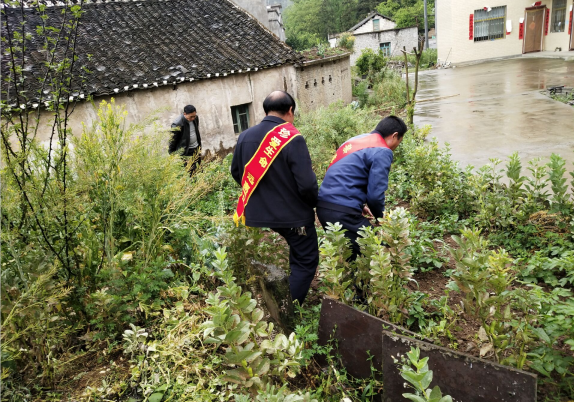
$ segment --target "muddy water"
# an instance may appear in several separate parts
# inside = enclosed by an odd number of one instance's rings
[[[527,59],[519,58],[445,70],[434,70],[422,73],[419,77],[419,89],[415,114],[415,124],[420,125],[429,124],[433,127],[431,133],[441,143],[450,143],[453,159],[460,162],[462,166],[471,165],[479,167],[488,163],[490,158],[504,159],[517,150],[525,167],[527,161],[537,157],[547,160],[552,153],[558,154],[567,160],[567,170],[574,171],[574,107],[555,101],[540,93],[545,88],[558,85],[574,87],[574,62],[557,59]]]

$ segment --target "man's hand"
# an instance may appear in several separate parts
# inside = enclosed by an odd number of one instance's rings
[[[373,219],[374,217],[371,211],[367,205],[366,204],[363,208],[362,212],[365,217],[369,219]]]

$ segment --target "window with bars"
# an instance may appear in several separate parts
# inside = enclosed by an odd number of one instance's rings
[[[373,19],[373,31],[377,31],[380,30],[380,20],[378,19]]]
[[[564,32],[565,30],[566,10],[567,0],[553,0],[552,4],[551,23],[551,32]]]
[[[492,7],[490,11],[482,9],[474,11],[474,42],[506,38],[505,35],[506,6],[500,6],[498,7]]]
[[[238,134],[249,128],[249,104],[242,104],[244,105],[232,106],[231,109],[232,116],[234,128],[234,133]]]
[[[380,43],[380,49],[382,53],[385,57],[390,57],[391,55],[391,43],[389,42],[383,42],[385,43]]]

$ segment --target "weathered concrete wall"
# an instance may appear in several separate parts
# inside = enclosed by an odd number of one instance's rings
[[[215,151],[234,147],[238,136],[234,131],[231,110],[232,106],[249,104],[250,126],[258,123],[264,116],[262,102],[269,93],[275,90],[286,90],[297,98],[296,77],[295,68],[291,65],[268,69],[193,82],[178,84],[175,88],[171,85],[152,89],[136,90],[114,96],[116,104],[125,106],[128,113],[126,123],[140,122],[159,110],[159,123],[162,127],[169,128],[173,120],[181,113],[185,105],[192,104],[196,107],[200,122],[200,130],[204,149]],[[93,104],[86,102],[78,103],[69,123],[74,135],[81,135],[83,122],[89,127],[97,117],[97,109],[102,100],[110,101],[110,97],[98,97]],[[40,141],[45,141],[49,138],[50,128],[45,117],[42,121],[38,137]]]
[[[352,32],[354,35],[363,33],[372,32],[374,31],[374,27],[373,22],[374,19],[379,19],[379,30],[385,30],[392,29],[396,27],[396,23],[388,19],[377,16],[374,16],[368,21],[364,24]]]
[[[320,106],[324,106],[342,99],[344,103],[350,103],[352,99],[352,91],[349,53],[324,59],[309,61],[305,63],[297,69],[297,95],[300,105],[307,110],[312,110]]]
[[[502,5],[506,5],[506,20],[510,20],[512,25],[512,32],[501,39],[477,42],[469,39],[469,17],[476,9],[482,9],[485,5],[483,0],[469,0],[462,2],[455,0],[438,0],[436,4],[437,44],[439,62],[461,63],[494,58],[502,58],[522,54],[523,40],[519,40],[519,19],[525,17],[525,8],[531,6],[533,2],[529,0],[509,0]],[[569,32],[551,32],[550,28],[548,35],[543,37],[543,50],[554,51],[556,47],[561,47],[563,51],[568,51]],[[545,0],[541,3],[552,11],[552,0]],[[572,3],[570,0],[567,4],[566,24],[569,22],[569,10]]]
[[[267,4],[266,0],[230,0],[249,13],[254,17],[263,25],[268,28],[270,28],[270,26],[267,14]]]
[[[389,42],[391,43],[391,56],[401,55],[400,49],[405,46],[408,51],[412,51],[412,48],[417,46],[418,40],[418,30],[415,26],[410,28],[395,29],[355,35],[355,40],[354,51],[351,56],[351,65],[355,65],[357,59],[361,54],[361,50],[368,48],[370,48],[377,52],[380,47],[380,43]]]

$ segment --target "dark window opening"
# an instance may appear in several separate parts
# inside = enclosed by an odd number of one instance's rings
[[[232,116],[234,128],[234,133],[238,134],[249,128],[249,104],[242,104],[244,105],[232,106],[231,109]]]

